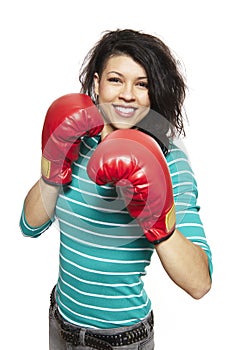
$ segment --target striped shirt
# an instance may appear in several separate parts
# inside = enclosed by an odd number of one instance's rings
[[[84,137],[81,143],[79,159],[73,164],[72,183],[61,191],[57,200],[55,216],[58,220],[60,231],[60,253],[59,274],[56,291],[56,297],[60,313],[68,321],[79,326],[94,328],[112,328],[133,325],[146,317],[151,310],[151,302],[145,290],[142,277],[146,275],[146,269],[150,262],[155,247],[145,237],[137,222],[129,215],[123,200],[113,185],[98,186],[90,180],[86,171],[87,163],[100,140],[100,136],[90,138]],[[210,273],[212,272],[211,253],[199,214],[199,207],[196,202],[198,194],[196,182],[186,154],[173,144],[166,158],[172,180],[177,221],[177,229],[191,241],[205,250],[209,260]],[[26,221],[23,210],[20,222],[21,230],[25,236],[38,237],[50,226],[54,218],[40,227],[30,227]]]

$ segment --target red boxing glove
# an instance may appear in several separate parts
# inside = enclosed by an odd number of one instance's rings
[[[42,163],[41,167],[42,171],[42,178],[47,182],[56,185],[65,185],[71,182],[72,174],[71,166],[73,161],[77,160],[78,156],[80,142],[80,138],[86,135],[91,137],[100,133],[104,125],[102,117],[96,106],[94,104],[89,96],[84,94],[73,93],[73,94],[64,95],[53,102],[47,112],[44,123],[42,134]]]
[[[117,185],[121,190],[128,210],[131,216],[137,220],[143,230],[145,235],[150,242],[157,244],[169,238],[175,230],[176,220],[172,186],[169,170],[163,154],[157,142],[151,137],[137,130],[128,129],[112,131],[98,146],[88,163],[87,171],[90,178],[99,185],[110,183]]]

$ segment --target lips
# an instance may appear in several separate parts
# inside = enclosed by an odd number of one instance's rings
[[[136,108],[132,107],[128,107],[116,105],[113,105],[115,112],[120,116],[125,118],[129,118],[133,116],[136,110]]]

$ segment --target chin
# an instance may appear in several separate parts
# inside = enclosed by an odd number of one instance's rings
[[[127,122],[121,123],[117,122],[119,123],[113,123],[111,124],[114,129],[128,129],[132,128],[135,124],[131,123],[125,123]]]

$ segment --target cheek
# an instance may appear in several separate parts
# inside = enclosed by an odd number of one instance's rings
[[[101,101],[103,103],[112,102],[117,94],[116,93],[115,89],[112,89],[112,88],[108,86],[103,85],[99,87],[99,101]]]
[[[148,93],[146,92],[147,93],[142,93],[139,98],[141,102],[141,106],[142,105],[146,107],[150,107],[150,101]]]

